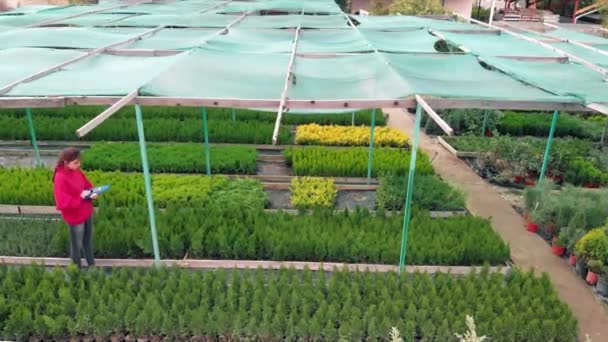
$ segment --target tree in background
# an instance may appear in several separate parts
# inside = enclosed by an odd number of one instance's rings
[[[385,4],[384,0],[372,0],[371,5],[371,11],[373,15],[388,15],[389,13],[389,7]]]
[[[403,15],[441,15],[446,13],[446,12],[442,5],[440,0],[397,0],[389,7],[389,11],[391,14],[395,14],[399,13]]]

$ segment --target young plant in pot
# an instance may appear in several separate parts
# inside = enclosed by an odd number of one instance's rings
[[[579,228],[574,224],[571,223],[565,228],[561,230],[559,234],[557,243],[559,244],[563,243],[563,245],[569,253],[569,257],[568,262],[570,266],[576,266],[577,257],[575,251],[575,245],[578,241],[585,233],[585,231]]]
[[[590,285],[595,285],[598,281],[600,275],[604,266],[604,263],[600,260],[594,260],[592,259],[587,261],[588,272],[586,278],[586,282]]]
[[[587,278],[587,262],[593,260],[606,260],[608,257],[608,236],[602,228],[596,228],[587,233],[577,242],[575,247],[578,258],[576,267],[579,274],[582,278]]]
[[[567,238],[568,237],[561,234],[556,235],[558,236],[553,237],[552,242],[552,253],[556,255],[557,256],[561,256],[565,253],[566,249],[567,242],[568,242]]]
[[[527,230],[531,232],[538,232],[540,221],[535,221],[538,219],[543,219],[550,213],[544,210],[546,201],[550,199],[549,194],[553,187],[553,186],[549,181],[538,186],[526,188],[524,192],[525,216],[527,226]]]

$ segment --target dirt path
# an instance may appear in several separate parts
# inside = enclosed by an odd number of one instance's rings
[[[565,262],[553,255],[547,245],[538,235],[529,233],[524,228],[524,220],[500,195],[495,189],[476,174],[463,162],[451,154],[435,141],[421,131],[420,138],[420,148],[432,158],[434,166],[440,176],[466,193],[467,197],[467,207],[473,214],[491,219],[494,228],[511,247],[512,259],[518,267],[524,270],[535,269],[536,271],[548,273],[562,300],[571,307],[579,323],[580,335],[583,339],[585,334],[589,334],[594,341],[608,341],[608,311],[606,307],[592,292]],[[387,126],[402,129],[408,136],[412,136],[414,121],[400,109],[384,109],[390,116]]]

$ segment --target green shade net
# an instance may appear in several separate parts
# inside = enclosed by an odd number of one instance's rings
[[[89,14],[89,15],[78,17],[57,22],[56,25],[82,26],[97,26],[104,25],[127,18],[131,16],[130,14]]]
[[[326,15],[322,16],[302,15],[278,15],[274,16],[246,16],[238,25],[239,28],[295,28],[299,26],[303,28],[339,28],[348,29],[349,27],[346,18],[342,15]]]
[[[140,87],[176,60],[180,56],[162,57],[131,57],[100,55],[69,65],[56,72],[50,74],[30,83],[24,83],[14,88],[6,96],[75,96],[79,95],[90,96],[96,95],[107,96],[123,96]]]
[[[331,1],[304,1],[282,0],[265,0],[267,1],[247,2],[238,2],[234,1],[217,11],[221,13],[242,13],[252,11],[273,11],[293,13],[300,13],[304,10],[304,13],[316,13],[341,14],[342,12],[335,2]]]
[[[480,26],[445,20],[432,19],[410,16],[362,16],[350,15],[353,19],[360,23],[359,27],[369,29],[396,29],[429,28],[437,30],[479,30],[484,28]]]
[[[584,48],[568,43],[557,43],[551,44],[557,48],[564,51],[575,55],[585,60],[602,67],[608,68],[608,55],[606,55]],[[594,45],[594,49],[599,47]],[[606,50],[606,54],[608,54],[608,50]]]
[[[558,38],[565,38],[571,40],[577,41],[582,43],[595,44],[601,44],[608,45],[608,39],[604,38],[598,36],[574,31],[560,28],[550,31],[546,32],[545,35],[547,35]]]
[[[0,88],[37,72],[48,68],[77,56],[82,52],[67,50],[41,49],[14,48],[16,49],[8,49],[0,50]]]
[[[406,97],[415,93],[415,89],[401,78],[394,70],[387,66],[385,62],[379,54],[369,53],[365,54],[341,56],[330,58],[297,58],[294,65],[293,72],[295,76],[290,85],[289,94],[289,99],[313,99],[317,100],[340,99],[389,99]]]
[[[385,54],[385,56],[399,73],[415,90],[417,94],[429,95],[437,97],[483,99],[521,101],[571,101],[553,95],[534,87],[528,86],[500,72],[486,69],[480,64],[476,58],[470,55],[444,55],[440,54],[424,55],[394,54]]]
[[[141,94],[157,96],[172,96],[210,98],[275,99],[280,98],[291,54],[251,54],[226,52],[204,49],[195,49],[180,56],[176,62],[140,90]]]
[[[226,1],[171,1],[173,2],[161,3],[147,3],[128,7],[117,10],[121,13],[130,13],[153,14],[174,14],[185,15],[194,14],[208,10],[213,11],[223,8],[218,6],[220,6],[226,3]]]
[[[270,53],[291,52],[294,38],[295,38],[295,30],[252,29],[230,29],[227,34],[217,36],[206,44],[206,48],[228,52],[263,53]]]
[[[573,63],[544,63],[509,60],[501,58],[488,57],[483,59],[490,65],[522,81],[561,96],[573,96],[582,100],[586,103],[599,102],[608,102],[608,83],[603,81],[604,77],[588,68],[579,64]]]
[[[199,46],[206,40],[217,32],[218,28],[210,29],[199,29],[189,28],[187,29],[165,29],[158,31],[154,34],[144,39],[139,40],[135,42],[121,47],[125,49],[169,49],[184,50]]]
[[[354,30],[333,29],[331,30],[301,30],[297,48],[298,53],[338,53],[357,52],[372,51],[366,40]]]
[[[542,57],[559,57],[560,55],[548,49],[536,44],[508,34],[477,34],[455,33],[445,32],[443,31],[438,33],[443,36],[449,41],[455,45],[464,47],[472,51],[474,55],[507,56],[519,56]]]
[[[438,51],[433,47],[438,40],[438,38],[431,35],[424,29],[405,31],[382,31],[365,29],[361,29],[361,32],[365,38],[372,46],[381,51],[394,52],[400,52],[405,53],[409,52],[418,53],[438,53]]]
[[[0,32],[0,48],[27,47],[71,48],[95,48],[112,44],[127,39],[146,30],[141,28],[135,30],[131,29],[127,30],[120,30],[89,28],[55,27],[47,28],[21,28],[13,30],[9,32]]]
[[[151,14],[149,15],[142,15],[128,18],[120,21],[107,24],[107,25],[116,26],[150,27],[151,28],[163,25],[174,27],[210,27],[223,28],[238,18],[238,16],[226,15],[204,14],[177,15],[175,14]]]

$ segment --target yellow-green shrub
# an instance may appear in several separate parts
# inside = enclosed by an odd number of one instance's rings
[[[370,136],[370,128],[363,126],[359,127],[345,126],[323,126],[315,124],[309,124],[305,125],[299,125],[296,130],[296,144],[309,145],[353,146],[369,146]],[[397,129],[385,127],[376,127],[374,131],[374,146],[404,147],[408,147],[408,137]]]
[[[311,208],[320,207],[329,208],[333,207],[337,194],[333,179],[318,177],[294,177],[291,182],[290,188],[291,194],[291,203],[294,207],[301,208]]]

